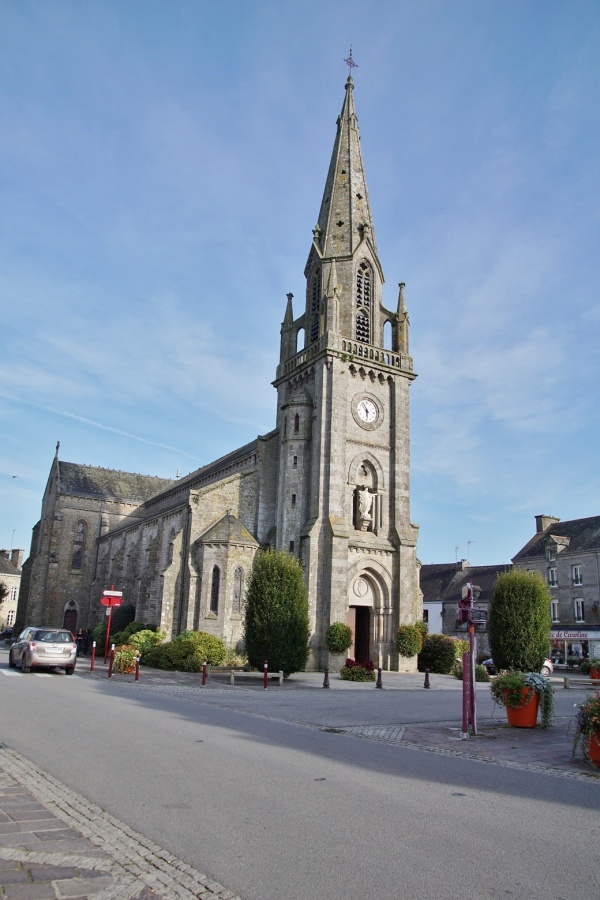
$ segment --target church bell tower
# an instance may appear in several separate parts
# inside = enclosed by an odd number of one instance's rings
[[[395,311],[385,307],[383,300],[383,273],[379,258],[364,169],[353,92],[353,79],[349,75],[321,206],[305,268],[306,290],[303,313],[294,318],[293,295],[289,293],[281,334],[280,360],[274,384],[277,389],[279,448],[276,525],[276,547],[296,554],[303,566],[309,595],[312,665],[319,669],[331,664],[324,640],[329,625],[340,620],[350,625],[355,639],[348,655],[390,670],[413,670],[417,660],[400,659],[394,649],[397,625],[413,622],[421,616],[416,554],[417,527],[410,522],[410,480],[409,386],[415,376],[409,349],[409,323],[405,302],[404,284],[400,282]]]

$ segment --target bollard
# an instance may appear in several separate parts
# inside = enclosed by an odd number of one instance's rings
[[[264,683],[263,685],[264,689],[267,689],[268,675],[268,663],[269,662],[265,661],[264,666],[264,675],[263,677]]]
[[[93,641],[92,646],[90,672],[94,671],[95,660],[96,646],[96,641]]]
[[[382,689],[383,688],[382,679],[382,669],[378,667],[378,674],[376,684],[376,688]]]
[[[135,676],[135,682],[139,681],[140,658],[141,657],[136,657]]]
[[[113,644],[110,651],[109,657],[109,661],[108,678],[111,679],[113,672],[113,667],[115,652],[115,645]]]
[[[202,667],[202,676],[201,685],[205,687],[206,681],[207,663],[208,662],[204,661]]]
[[[429,674],[429,669],[425,669],[425,673],[424,688],[430,689]]]
[[[324,674],[323,688],[330,688],[329,677],[329,669],[325,667]]]

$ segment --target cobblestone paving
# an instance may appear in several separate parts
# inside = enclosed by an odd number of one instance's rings
[[[9,900],[87,900],[192,900],[240,900],[236,895],[189,866],[63,785],[10,749],[0,746],[0,897]]]

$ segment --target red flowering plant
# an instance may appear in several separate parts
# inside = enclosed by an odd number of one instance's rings
[[[593,741],[600,746],[600,692],[596,692],[582,703],[577,705],[579,710],[572,720],[571,725],[574,729],[572,745],[573,749],[574,756],[580,744],[585,761],[590,762],[589,745]]]
[[[359,662],[348,657],[344,666],[340,671],[340,677],[344,680],[360,682],[375,681],[374,663],[369,660]]]

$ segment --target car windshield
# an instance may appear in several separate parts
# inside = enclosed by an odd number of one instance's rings
[[[67,643],[72,641],[72,637],[69,631],[49,631],[42,630],[35,632],[32,639],[36,641],[58,643]]]

